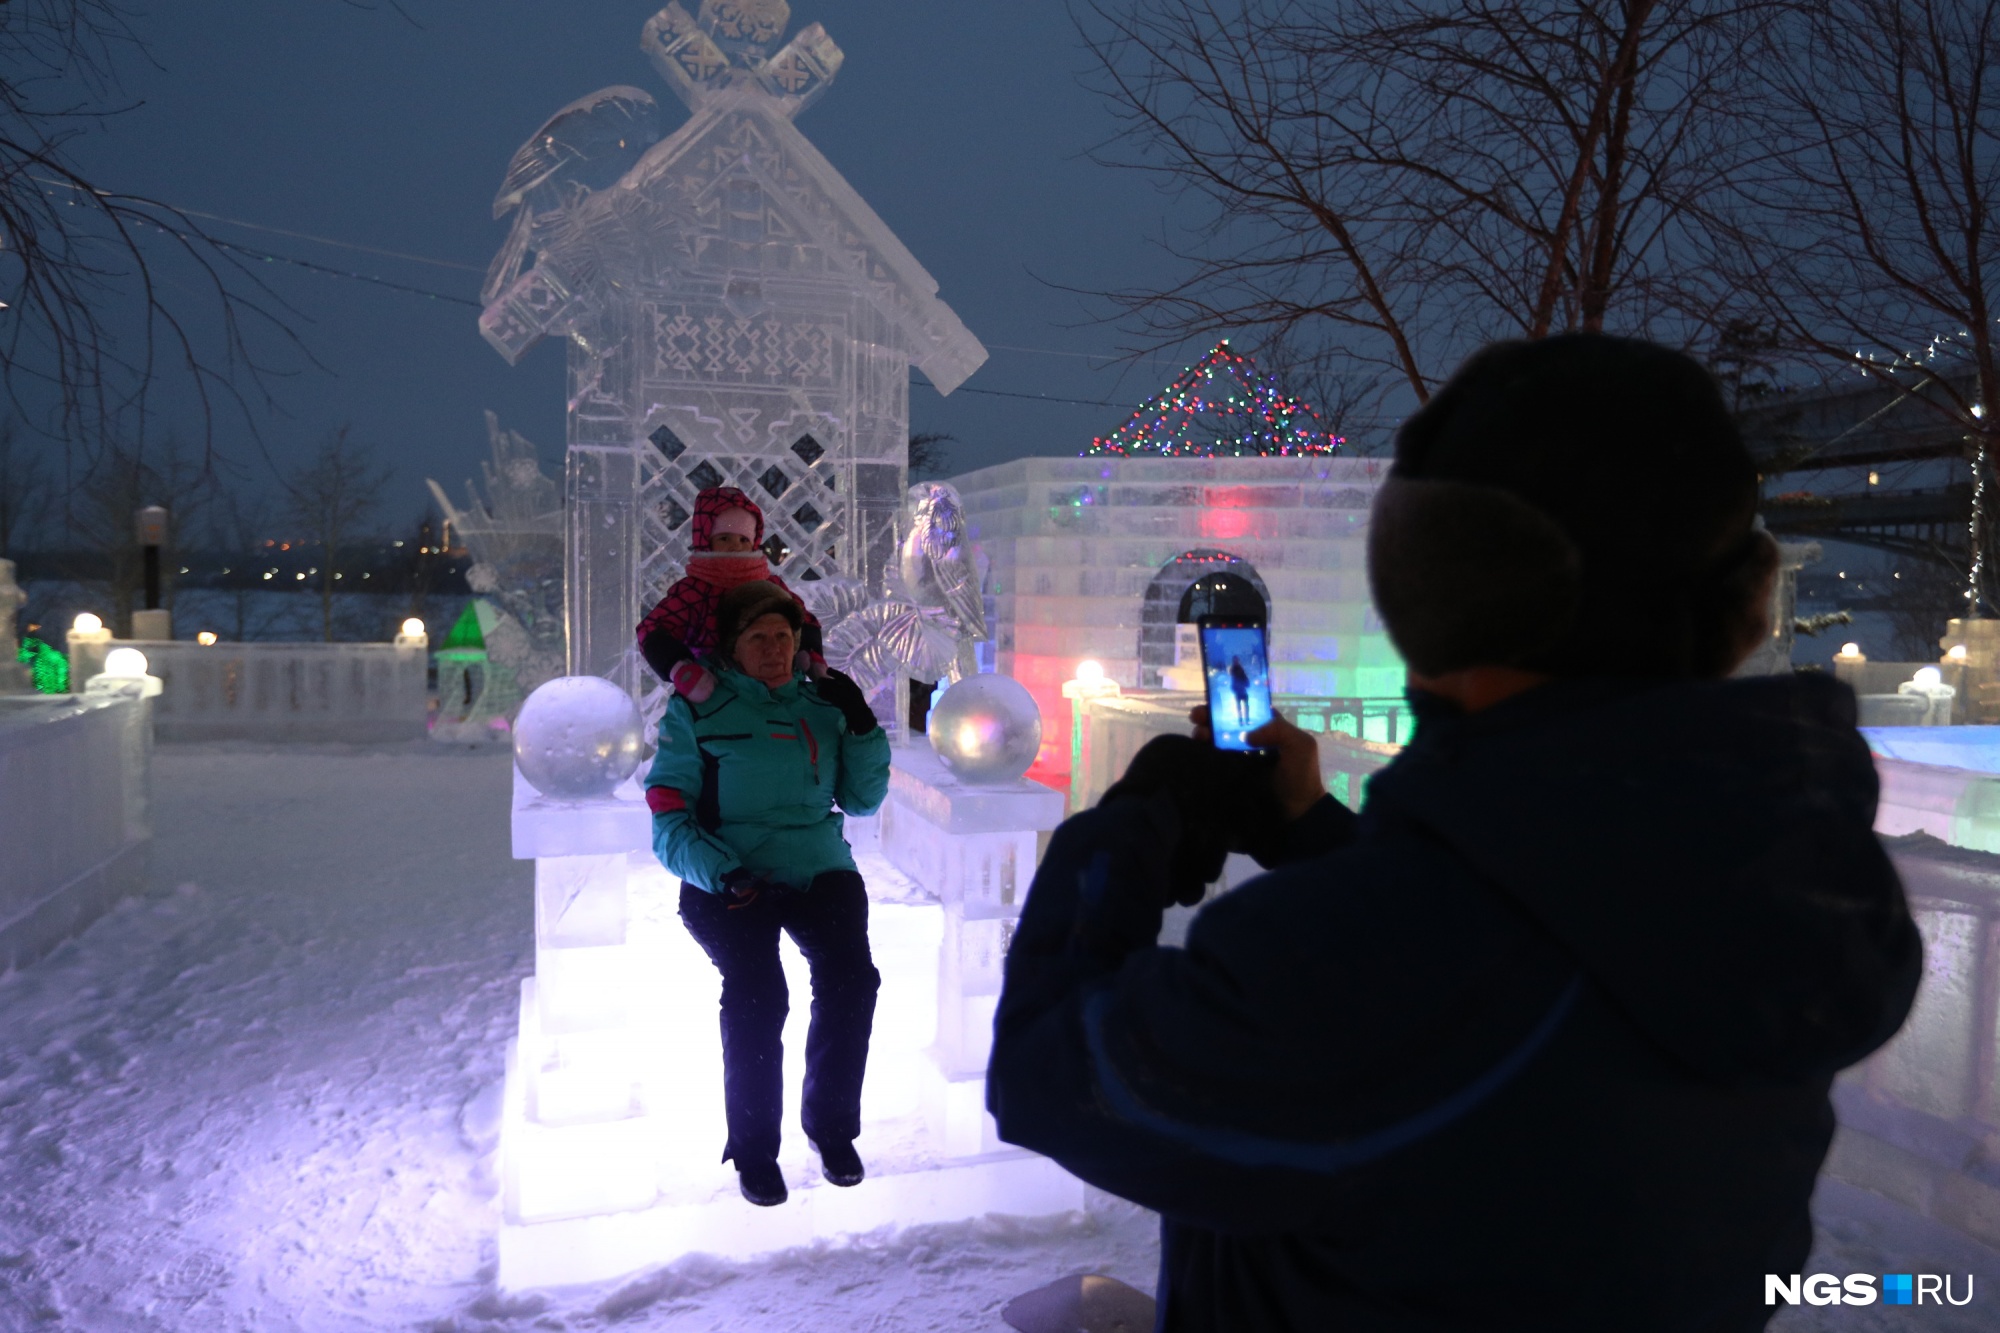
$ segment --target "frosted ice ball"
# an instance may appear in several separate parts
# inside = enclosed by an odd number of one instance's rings
[[[949,687],[929,710],[927,733],[936,754],[960,781],[969,785],[1000,784],[1019,778],[1034,761],[1040,745],[1042,729],[1038,706],[1028,690],[1008,675],[980,674],[965,677]]]
[[[514,725],[514,754],[523,777],[543,795],[556,799],[571,800],[605,796],[634,772],[643,754],[643,725],[639,711],[628,695],[608,680],[590,675],[553,678],[537,688],[523,704]]]

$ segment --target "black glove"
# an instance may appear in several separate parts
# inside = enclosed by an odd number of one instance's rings
[[[1227,855],[1234,850],[1257,855],[1283,842],[1286,819],[1270,783],[1276,758],[1264,753],[1223,751],[1187,736],[1157,736],[1136,753],[1123,776],[1103,795],[1100,805],[1125,797],[1149,797],[1163,792],[1171,799],[1182,829],[1170,859],[1169,882],[1164,888],[1168,902],[1190,906],[1200,901],[1208,884],[1219,878]]]
[[[760,873],[742,865],[724,874],[721,881],[723,896],[728,899],[728,911],[751,906],[763,892],[781,887]]]
[[[842,711],[850,733],[858,736],[868,734],[876,729],[879,724],[862,691],[852,679],[838,670],[828,669],[825,674],[814,678],[813,683],[821,699]]]

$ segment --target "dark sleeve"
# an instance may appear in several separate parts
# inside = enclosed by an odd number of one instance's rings
[[[669,589],[668,593],[641,621],[636,632],[638,646],[647,663],[662,681],[667,681],[673,668],[693,655],[685,641],[686,620],[688,611],[687,600],[683,593],[684,580]]]
[[[1256,856],[1257,862],[1267,870],[1315,858],[1351,844],[1355,839],[1359,820],[1354,813],[1329,794],[1323,796],[1302,815],[1285,826],[1281,839],[1276,846]]]
[[[1294,1187],[1291,1171],[1244,1166],[1140,1124],[1114,1105],[1124,1088],[1106,1085],[1104,1027],[1120,1023],[1120,1013],[1163,999],[1170,1008],[1225,1000],[1230,980],[1204,961],[1181,950],[1157,948],[1168,857],[1179,829],[1169,798],[1122,798],[1077,815],[1058,829],[1036,875],[1007,959],[988,1077],[988,1103],[1003,1139],[1047,1155],[1072,1173],[1101,1188],[1187,1223],[1242,1232],[1291,1230],[1304,1225],[1319,1191]]]

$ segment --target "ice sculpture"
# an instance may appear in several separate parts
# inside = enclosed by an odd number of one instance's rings
[[[502,429],[494,412],[485,413],[492,459],[483,469],[487,497],[483,501],[474,483],[467,481],[468,507],[456,507],[435,480],[427,482],[442,512],[474,557],[467,581],[485,602],[493,623],[479,623],[487,662],[510,676],[519,696],[564,673],[563,504],[558,483],[542,474],[534,444],[515,432]]]
[[[967,532],[962,503],[956,490],[949,483],[927,482],[910,488],[909,530],[900,548],[900,569],[904,586],[916,605],[939,610],[952,621],[961,640],[980,641],[986,637],[979,559]]]
[[[638,615],[681,573],[695,493],[707,485],[737,484],[764,506],[772,565],[795,589],[835,575],[860,579],[876,596],[887,593],[906,470],[909,366],[948,393],[984,361],[985,350],[937,295],[937,284],[792,122],[825,89],[841,65],[841,51],[816,23],[781,44],[790,9],[780,0],[704,0],[697,15],[670,3],[645,24],[640,44],[692,116],[663,138],[656,104],[641,90],[614,86],[565,107],[514,155],[494,213],[516,216],[490,274],[481,332],[512,363],[549,334],[569,345],[567,617],[569,673],[605,675],[639,695],[653,687],[631,646]]]

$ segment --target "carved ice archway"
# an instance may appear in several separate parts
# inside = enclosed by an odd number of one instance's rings
[[[1272,608],[1271,594],[1252,563],[1231,551],[1212,548],[1188,549],[1161,567],[1143,593],[1138,648],[1138,683],[1141,688],[1158,688],[1162,683],[1160,669],[1175,664],[1175,639],[1184,601],[1191,586],[1204,575],[1224,573],[1244,579],[1262,600],[1267,624]]]

